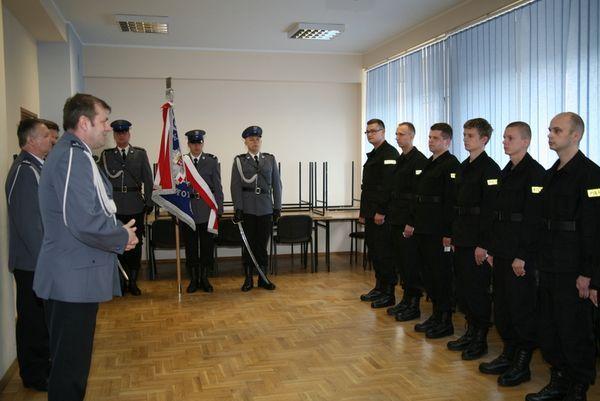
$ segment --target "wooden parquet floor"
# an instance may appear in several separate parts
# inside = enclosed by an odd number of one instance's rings
[[[332,255],[333,272],[306,273],[297,264],[291,272],[289,259],[280,260],[280,274],[273,278],[278,287],[273,293],[258,288],[244,294],[239,289],[242,282],[238,263],[226,262],[220,267],[222,274],[211,280],[216,292],[185,295],[179,304],[172,269],[163,269],[160,280],[140,283],[144,293],[141,297],[127,296],[102,305],[98,316],[92,367],[87,390],[86,401],[190,401],[199,400],[222,401],[311,401],[334,400],[478,401],[523,400],[526,393],[539,390],[548,380],[548,370],[537,351],[532,364],[533,381],[509,390],[497,386],[496,377],[480,374],[477,369],[479,361],[467,362],[460,360],[460,354],[446,350],[447,339],[427,340],[412,329],[414,323],[397,323],[382,310],[372,310],[367,303],[360,302],[357,297],[372,286],[373,273],[348,264],[347,256]],[[0,396],[0,401],[44,401],[47,395],[24,389],[16,374]],[[495,357],[502,347],[495,331],[490,334],[490,353],[485,360]],[[589,391],[589,400],[600,400],[600,384]],[[455,319],[456,337],[463,332],[464,321],[457,315]],[[432,305],[425,303],[423,318],[428,316]]]

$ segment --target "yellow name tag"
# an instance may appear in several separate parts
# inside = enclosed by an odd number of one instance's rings
[[[531,191],[533,194],[537,194],[541,192],[543,188],[544,187],[538,186],[533,186],[531,187]]]
[[[487,181],[487,185],[489,186],[493,186],[498,184],[498,180],[496,179],[488,179]]]
[[[396,160],[390,159],[384,161],[384,165],[394,165],[396,164]]]
[[[415,170],[415,175],[420,175],[422,172],[422,170]]]
[[[592,198],[593,197],[600,197],[600,188],[596,188],[592,189],[588,189],[587,192],[588,197]]]
[[[455,179],[456,178],[456,174],[454,173],[450,173],[450,177],[451,179]]]

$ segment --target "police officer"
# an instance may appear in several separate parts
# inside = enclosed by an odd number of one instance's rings
[[[453,334],[451,292],[452,294],[452,273],[450,257],[451,231],[455,193],[454,181],[459,162],[448,150],[452,140],[452,127],[445,123],[436,123],[430,127],[428,146],[432,154],[419,176],[412,207],[404,233],[407,239],[414,235],[416,244],[417,264],[421,269],[421,276],[426,290],[433,304],[433,314],[423,322],[415,325],[415,331],[425,333],[427,338],[439,338]]]
[[[389,211],[389,217],[394,245],[396,266],[403,290],[403,299],[397,305],[388,309],[387,313],[395,316],[397,321],[407,321],[420,317],[419,301],[422,295],[419,274],[415,264],[415,250],[414,238],[408,238],[404,236],[404,232],[416,188],[417,180],[427,162],[427,158],[413,145],[415,134],[415,126],[409,122],[404,122],[398,125],[396,132],[396,139],[398,146],[402,149],[402,153],[399,157],[393,179],[394,184]]]
[[[41,119],[40,121],[44,122],[43,123],[48,129],[50,133],[51,137],[52,146],[54,146],[58,140],[59,136],[59,125],[54,122],[49,120]]]
[[[539,201],[545,169],[527,153],[531,138],[531,129],[527,123],[518,121],[508,124],[504,132],[503,147],[510,160],[502,171],[498,184],[498,194],[494,203],[494,218],[489,239],[488,261],[492,267],[493,283],[493,305],[495,324],[504,344],[503,352],[492,361],[479,364],[479,370],[484,373],[500,375],[497,382],[502,386],[515,386],[530,379],[529,365],[533,350],[537,344],[536,337],[537,322],[535,306],[537,297],[535,261],[535,239],[540,226],[540,214]]]
[[[375,148],[367,154],[367,160],[363,166],[361,201],[359,220],[365,227],[365,238],[375,271],[376,281],[376,286],[367,293],[360,296],[361,301],[370,301],[373,308],[380,308],[395,305],[395,286],[397,282],[397,278],[394,268],[394,256],[392,248],[391,225],[388,217],[393,185],[393,175],[396,168],[399,155],[396,149],[385,140],[385,124],[379,119],[372,119],[367,122],[367,127],[365,133],[369,142]]]
[[[206,292],[213,292],[213,288],[208,279],[208,271],[213,269],[214,259],[214,239],[212,234],[207,231],[210,209],[197,193],[192,193],[191,205],[196,229],[192,230],[188,225],[184,224],[184,234],[186,258],[186,267],[190,276],[190,283],[187,289],[187,293],[194,293],[199,287]],[[204,138],[206,132],[202,130],[192,130],[184,134],[188,137],[189,156],[198,172],[208,185],[217,203],[219,217],[223,212],[223,194],[221,182],[220,165],[216,156],[203,152]],[[198,243],[200,243],[200,257],[198,253]]]
[[[235,210],[234,223],[243,222],[243,227],[252,251],[256,258],[259,265],[266,274],[268,262],[267,244],[272,228],[272,224],[278,220],[281,214],[281,198],[282,186],[277,163],[274,155],[260,151],[262,142],[262,129],[257,126],[250,126],[241,133],[248,152],[235,157],[232,169],[231,184],[231,192]],[[253,288],[253,263],[250,256],[244,251],[244,262],[245,280],[241,289],[245,293]],[[275,290],[275,285],[264,281],[259,277],[257,286],[270,290]]]
[[[137,227],[136,234],[139,240],[138,244],[133,250],[126,252],[118,258],[127,272],[129,279],[129,290],[132,295],[139,296],[141,292],[137,285],[138,274],[141,265],[142,243],[142,237],[144,233],[144,213],[149,214],[153,208],[151,197],[153,186],[153,180],[152,173],[145,149],[130,145],[130,128],[132,124],[125,120],[116,120],[111,123],[116,147],[104,150],[101,155],[99,162],[101,169],[108,177],[113,187],[114,199],[117,206],[117,217],[123,224],[134,218]]]
[[[47,383],[50,366],[49,359],[48,329],[46,325],[43,304],[33,291],[34,273],[43,236],[43,229],[38,198],[38,183],[45,157],[52,147],[52,138],[48,128],[38,119],[26,119],[20,122],[17,132],[21,152],[11,166],[6,181],[5,190],[8,207],[9,245],[9,269],[13,274],[16,282],[17,314],[16,337],[19,372],[24,386],[41,391],[47,391]]]
[[[112,186],[100,172],[92,157],[92,150],[104,146],[106,135],[109,131],[108,118],[110,107],[103,101],[88,94],[77,94],[67,100],[64,109],[64,124],[65,132],[45,161],[39,184],[39,198],[41,215],[44,228],[44,236],[37,263],[33,286],[37,296],[45,300],[52,365],[48,385],[48,401],[80,401],[84,400],[91,359],[96,319],[99,303],[110,300],[115,295],[121,295],[116,255],[135,247],[138,241],[135,232],[135,222],[131,221],[124,225],[115,218],[116,207],[111,197]]]
[[[455,351],[462,351],[462,359],[467,360],[476,359],[487,353],[487,335],[491,322],[491,296],[489,290],[491,279],[491,268],[486,259],[490,240],[489,235],[493,218],[493,206],[496,199],[500,169],[496,162],[489,157],[484,149],[491,136],[493,129],[487,120],[480,118],[465,121],[463,139],[465,148],[469,153],[469,157],[462,162],[456,174],[456,191],[455,216],[452,227],[452,242],[454,246],[454,263],[457,303],[460,309],[465,315],[468,327],[466,333],[458,339],[448,343],[448,349]]]
[[[584,121],[575,113],[567,112],[556,115],[550,123],[548,136],[550,149],[554,150],[559,158],[546,173],[541,196],[542,229],[539,236],[539,297],[540,307],[539,340],[543,357],[551,366],[551,380],[540,392],[526,395],[526,401],[569,400],[585,400],[589,385],[595,381],[595,346],[593,338],[592,309],[590,281],[597,273],[598,209],[600,205],[600,168],[579,150],[579,145],[584,133]]]

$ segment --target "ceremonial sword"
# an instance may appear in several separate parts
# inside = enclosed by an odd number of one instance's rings
[[[259,265],[251,249],[243,228],[242,226],[242,222],[238,222],[236,223],[235,223],[238,227],[244,244],[260,276],[267,285],[272,284],[263,271]]]

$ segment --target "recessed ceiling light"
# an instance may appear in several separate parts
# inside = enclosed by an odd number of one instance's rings
[[[168,34],[168,17],[160,16],[130,15],[126,15],[116,14],[115,18],[122,32],[147,33],[153,33]]]
[[[345,26],[342,24],[329,24],[307,23],[295,23],[287,30],[288,38],[293,39],[322,40],[332,40],[344,31]]]

